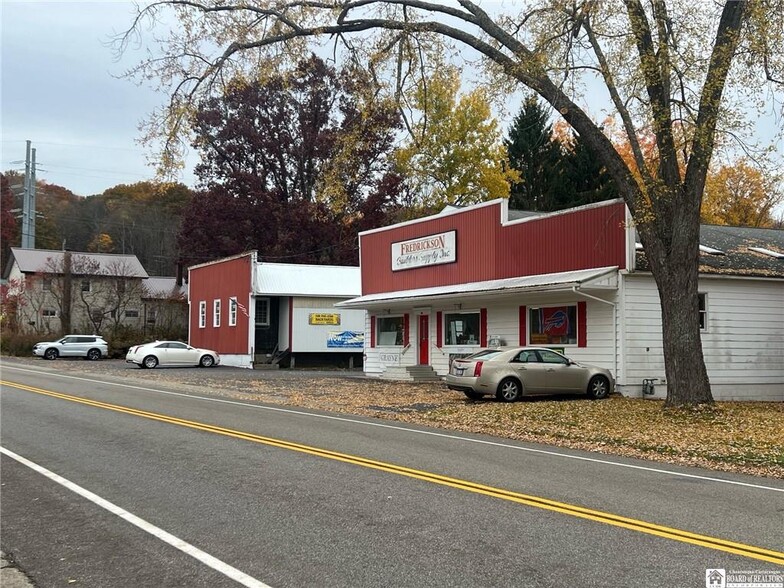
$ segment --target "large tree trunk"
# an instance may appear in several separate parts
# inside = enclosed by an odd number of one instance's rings
[[[663,346],[667,387],[667,398],[664,406],[675,406],[694,405],[713,402],[710,386],[701,345],[699,318],[699,304],[697,282],[698,275],[697,264],[685,256],[671,256],[663,265],[656,280],[661,302]]]
[[[667,387],[667,398],[664,406],[684,406],[712,403],[713,399],[702,350],[699,317],[699,294],[698,290],[699,268],[699,198],[678,192],[677,196],[668,198],[659,192],[654,200],[656,212],[648,217],[648,221],[637,226],[659,294],[662,319],[662,337]]]

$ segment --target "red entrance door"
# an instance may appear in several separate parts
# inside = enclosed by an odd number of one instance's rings
[[[418,335],[419,339],[419,365],[429,365],[429,315],[419,315]]]

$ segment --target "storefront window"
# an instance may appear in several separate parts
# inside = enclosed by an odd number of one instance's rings
[[[460,313],[446,314],[444,319],[445,327],[445,345],[479,345],[479,340],[480,314],[478,313]]]
[[[530,345],[577,344],[577,306],[559,306],[557,307],[533,308],[529,311],[530,325],[529,339]]]
[[[402,316],[386,316],[377,319],[377,345],[383,346],[403,345],[403,331],[404,329]]]

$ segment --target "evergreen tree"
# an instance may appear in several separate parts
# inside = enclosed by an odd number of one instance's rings
[[[511,185],[509,208],[533,211],[548,211],[556,209],[557,193],[559,186],[561,151],[559,144],[553,137],[553,126],[548,122],[549,114],[534,95],[530,95],[525,100],[509,131],[508,137],[504,142],[508,152],[510,166],[520,174],[521,181]]]
[[[556,210],[559,210],[612,199],[620,197],[615,183],[602,165],[577,134],[570,144],[561,144],[562,159],[561,163],[562,175],[560,179],[561,187],[556,196]]]

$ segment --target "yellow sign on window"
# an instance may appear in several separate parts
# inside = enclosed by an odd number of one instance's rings
[[[309,325],[340,325],[340,314],[322,313],[309,313]]]

